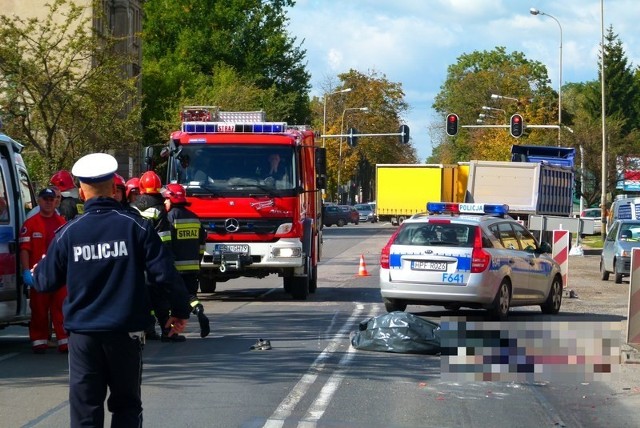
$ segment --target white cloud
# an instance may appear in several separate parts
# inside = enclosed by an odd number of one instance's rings
[[[563,32],[563,82],[579,82],[596,79],[598,75],[597,64],[600,39],[600,0],[587,0],[560,2],[549,0],[531,0],[527,2],[503,0],[407,0],[391,2],[384,0],[298,0],[290,13],[290,33],[304,42],[315,95],[321,95],[320,85],[327,79],[354,68],[360,71],[374,70],[387,76],[390,81],[401,83],[412,109],[407,118],[421,160],[432,152],[428,129],[435,115],[430,108],[445,79],[448,66],[456,63],[460,55],[477,51],[490,50],[503,45],[508,52],[521,51],[529,59],[546,64],[553,87],[557,87],[559,70],[559,27],[549,16],[534,16],[529,13],[531,6],[552,15],[560,22]],[[605,0],[605,28],[612,24],[622,42],[628,59],[635,66],[640,64],[639,34],[636,29],[637,0]]]

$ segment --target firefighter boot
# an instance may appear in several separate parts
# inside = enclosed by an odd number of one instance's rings
[[[208,318],[204,313],[204,309],[202,304],[197,304],[194,308],[194,312],[197,316],[200,328],[200,334],[201,338],[208,336],[210,332],[210,322]]]

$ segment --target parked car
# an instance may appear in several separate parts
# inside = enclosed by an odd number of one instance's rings
[[[350,215],[350,218],[349,223],[358,224],[360,220],[358,211],[354,208],[356,207],[345,205],[341,205],[343,206],[340,206],[343,210],[348,211]]]
[[[618,284],[622,282],[622,278],[630,275],[631,252],[634,247],[640,247],[640,220],[615,220],[606,236],[601,255],[600,267],[601,279],[605,281],[609,279],[609,273],[614,273],[614,281]]]
[[[580,216],[582,218],[588,219],[592,219],[594,222],[593,235],[601,235],[602,224],[601,217],[602,213],[600,208],[588,208],[581,211]]]
[[[391,238],[381,252],[379,282],[382,297],[387,311],[404,311],[408,304],[443,306],[447,309],[456,310],[461,307],[484,308],[500,319],[507,318],[510,307],[533,305],[539,305],[544,313],[553,314],[559,312],[562,300],[563,284],[559,265],[551,256],[551,247],[547,242],[539,244],[534,236],[522,225],[508,216],[506,205],[427,203],[428,214],[415,215],[405,221]],[[447,206],[452,210],[444,214]]]
[[[324,205],[323,210],[323,222],[324,226],[329,227],[335,224],[340,227],[345,225],[352,221],[351,212],[350,210],[346,210],[340,206],[336,205]]]
[[[362,222],[367,222],[376,223],[377,219],[374,213],[374,207],[370,204],[357,204],[353,205],[359,214],[359,220]]]

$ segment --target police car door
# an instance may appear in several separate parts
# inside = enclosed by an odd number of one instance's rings
[[[11,144],[6,144],[5,140],[0,140],[0,323],[8,323],[28,320],[30,315],[27,299],[20,278],[17,238],[19,230],[25,218],[25,208],[24,203],[33,204],[32,192],[26,170],[22,167],[16,167],[13,161],[15,155]]]
[[[512,300],[520,300],[526,293],[529,286],[530,274],[530,266],[526,251],[520,250],[520,245],[513,227],[514,222],[502,222],[491,227],[498,231],[496,235],[499,238],[504,250],[500,252],[500,264],[506,263],[509,267],[512,289]]]

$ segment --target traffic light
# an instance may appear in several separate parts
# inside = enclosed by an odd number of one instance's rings
[[[522,116],[518,114],[515,114],[511,116],[510,123],[510,132],[511,136],[517,138],[523,135],[524,129],[524,125]]]
[[[358,142],[358,130],[352,127],[348,129],[348,131],[347,142],[350,147],[356,147]]]
[[[458,126],[459,118],[457,114],[448,114],[447,116],[446,131],[449,136],[453,136],[457,135],[458,131]]]
[[[399,131],[399,140],[401,144],[408,144],[410,139],[410,130],[408,125],[404,124],[400,126]]]

